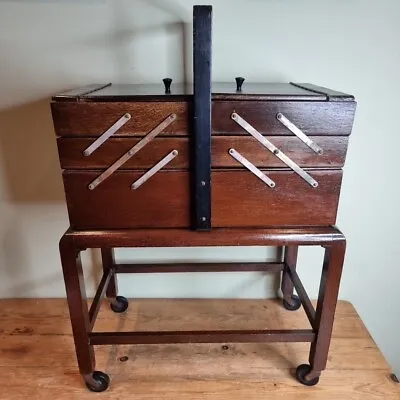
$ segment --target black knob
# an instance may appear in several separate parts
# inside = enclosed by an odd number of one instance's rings
[[[241,77],[235,77],[236,81],[237,89],[235,89],[239,92],[242,91],[242,87],[243,83],[245,80],[245,78]]]
[[[171,88],[172,79],[170,78],[165,78],[164,77],[163,82],[165,86],[165,92],[166,94],[170,94],[171,92],[170,88]]]

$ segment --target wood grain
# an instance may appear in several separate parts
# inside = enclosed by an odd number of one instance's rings
[[[131,113],[131,119],[116,132],[114,136],[128,135],[129,136],[144,136],[171,114],[175,113],[177,118],[161,135],[169,135],[174,134],[186,136],[189,132],[190,120],[190,104],[183,102],[155,102],[151,103],[145,102],[106,102],[102,103],[62,102],[52,102],[51,107],[55,131],[58,136],[99,136],[112,126],[114,123],[126,113]]]
[[[144,172],[120,171],[116,172],[93,190],[88,190],[88,185],[98,176],[100,172],[77,172],[65,171],[63,176],[69,215],[71,226],[77,229],[116,228],[165,227],[190,227],[190,189],[188,172],[176,172],[160,171],[135,191],[131,189],[131,184],[142,176]]]
[[[307,360],[309,345],[298,343],[274,344],[251,344],[229,345],[226,349],[219,345],[206,345],[100,346],[96,349],[97,368],[110,374],[113,381],[108,392],[98,395],[108,399],[124,399],[146,400],[161,398],[169,400],[231,399],[310,399],[335,400],[339,399],[372,400],[378,399],[397,400],[400,395],[400,387],[389,379],[390,369],[351,305],[345,302],[338,303],[328,369],[322,375],[320,384],[312,388],[302,386],[291,376],[294,366]],[[0,398],[6,400],[44,399],[51,398],[81,400],[97,395],[88,393],[77,370],[73,341],[68,324],[68,313],[65,299],[45,299],[41,300],[0,300],[2,331],[0,345]],[[117,316],[104,304],[99,316],[103,329],[136,329],[140,330],[181,328],[192,329],[199,327],[227,328],[254,327],[272,328],[283,323],[288,327],[307,328],[306,316],[301,311],[288,313],[276,300],[131,300],[128,313]],[[128,356],[126,363],[119,360],[122,356]]]
[[[92,230],[76,231],[68,229],[64,235],[74,242],[77,249],[84,250],[88,248],[118,247],[179,247],[224,246],[255,246],[310,245],[330,246],[336,243],[345,241],[344,235],[334,226],[309,226],[307,227],[281,227],[259,228],[216,228],[205,234],[200,234],[196,231],[185,229],[132,229]]]
[[[213,216],[212,223],[213,227],[250,227],[273,226],[331,225],[335,223],[339,198],[342,175],[342,171],[338,170],[321,171],[313,170],[308,172],[319,182],[318,188],[313,188],[300,177],[292,171],[285,171],[263,170],[277,185],[272,189],[249,171],[223,171],[214,172],[212,176],[213,189],[212,194]]]
[[[212,224],[213,228],[224,227],[255,227],[317,225],[331,225],[335,223],[342,175],[342,170],[310,171],[311,175],[319,182],[318,188],[313,188],[292,171],[280,171],[268,170],[264,171],[276,184],[276,188],[271,188],[248,171],[212,171]],[[141,176],[144,172],[126,171],[117,171],[93,190],[88,190],[88,185],[98,176],[100,172],[78,171],[67,170],[63,173],[64,183],[71,226],[75,229],[112,229],[157,227],[164,228],[182,228],[191,226],[190,211],[190,172],[180,171],[160,171],[138,189],[132,191],[131,184]]]
[[[308,101],[302,102],[278,101],[260,102],[244,101],[240,102],[224,101],[214,101],[212,110],[213,114],[212,124],[213,134],[240,134],[247,135],[246,131],[231,119],[232,112],[236,112],[251,125],[261,133],[271,135],[287,135],[291,132],[277,120],[276,115],[281,112],[293,123],[307,135],[331,135],[346,136],[351,134],[355,110],[355,102],[312,102]]]
[[[98,149],[88,157],[83,156],[83,151],[93,142],[93,138],[70,138],[62,137],[57,139],[61,168],[66,169],[106,169],[141,140],[134,138],[112,138],[108,140]],[[325,136],[313,137],[313,141],[321,147],[324,151],[323,155],[318,155],[294,136],[273,136],[267,138],[290,158],[301,167],[324,167],[339,168],[344,165],[349,137],[333,137]],[[229,136],[213,136],[212,141],[212,168],[243,168],[228,152],[230,148],[234,148],[258,167],[282,167],[286,166],[280,160],[251,137]],[[119,169],[145,169],[150,168],[171,151],[177,149],[180,155],[169,163],[169,168],[186,169],[190,167],[190,140],[185,138],[155,138]]]

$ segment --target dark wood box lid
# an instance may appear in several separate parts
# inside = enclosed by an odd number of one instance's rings
[[[288,101],[354,101],[354,97],[348,94],[306,83],[244,83],[242,91],[238,92],[234,83],[213,83],[212,88],[212,100],[228,100],[237,101],[254,100],[258,101],[262,100],[267,101],[277,100]],[[163,83],[157,84],[110,84],[95,84],[79,88],[59,94],[53,97],[53,101],[97,101],[101,102],[108,101],[180,101],[184,100],[188,101],[192,100],[193,93],[193,89],[192,85],[172,84],[171,89],[171,93],[165,94]]]

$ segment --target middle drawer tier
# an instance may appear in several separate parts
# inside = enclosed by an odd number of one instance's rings
[[[84,150],[93,142],[93,138],[66,138],[62,137],[57,140],[61,166],[64,169],[106,169],[134,146],[141,139],[127,138],[110,138],[93,153],[89,156],[84,156]],[[269,140],[297,164],[302,167],[340,168],[344,165],[349,137],[343,136],[314,136],[312,140],[324,150],[322,155],[317,154],[295,136],[267,136]],[[242,167],[229,153],[229,148],[234,148],[256,166],[261,167],[285,167],[284,163],[251,137],[235,136],[213,136],[211,149],[212,153],[212,164],[213,168],[236,167]],[[120,167],[120,169],[149,169],[168,153],[173,150],[177,150],[180,154],[168,164],[168,168],[174,168],[185,169],[190,168],[190,138],[155,138],[136,154]]]

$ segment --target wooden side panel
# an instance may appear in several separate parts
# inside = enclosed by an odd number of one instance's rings
[[[64,169],[106,169],[124,154],[141,139],[132,138],[111,138],[87,158],[83,155],[83,151],[93,142],[92,138],[63,138],[57,140],[61,166]],[[339,168],[343,166],[347,149],[348,137],[332,137],[326,136],[312,138],[324,151],[323,155],[318,155],[294,136],[289,137],[279,136],[267,138],[299,165],[303,167],[326,167]],[[212,167],[217,168],[226,167],[239,168],[243,167],[229,154],[229,148],[234,148],[258,167],[283,167],[284,165],[280,160],[251,137],[235,136],[213,136],[212,141]],[[121,169],[133,169],[150,168],[172,150],[178,150],[179,155],[168,164],[168,168],[190,168],[190,157],[189,138],[156,138],[147,145],[122,166]]]
[[[160,171],[135,191],[131,189],[131,184],[141,176],[143,172],[124,171],[115,173],[109,178],[92,191],[88,189],[88,185],[99,175],[99,171],[87,172],[72,172],[66,171],[63,175],[65,189],[71,226],[75,229],[123,228],[156,227],[162,228],[171,227],[178,227],[185,228],[190,226],[190,211],[189,174],[185,172],[172,172]]]
[[[189,103],[181,102],[92,102],[53,102],[51,106],[53,117],[55,131],[58,136],[99,136],[112,126],[114,123],[126,113],[131,114],[131,119],[116,132],[113,136],[144,136],[171,114],[175,113],[178,117],[172,124],[167,127],[163,133],[165,135],[188,135],[190,124],[190,117],[191,107]]]
[[[268,171],[264,171],[276,184],[276,188],[271,188],[251,173],[247,171],[225,171],[213,172],[212,179],[212,196],[213,216],[212,223],[213,227],[251,227],[274,226],[330,225],[335,223],[339,198],[342,175],[342,170],[320,171],[314,170],[309,172],[319,183],[318,188],[313,188],[292,171]]]
[[[261,133],[271,135],[290,135],[291,133],[288,129],[277,120],[276,115],[281,112],[293,123],[307,135],[338,135],[343,136],[350,135],[352,128],[356,104],[355,102],[313,102],[267,101],[263,102],[245,101],[240,102],[218,101],[213,101],[213,134],[247,134],[247,132],[230,118],[233,111],[237,113]]]

